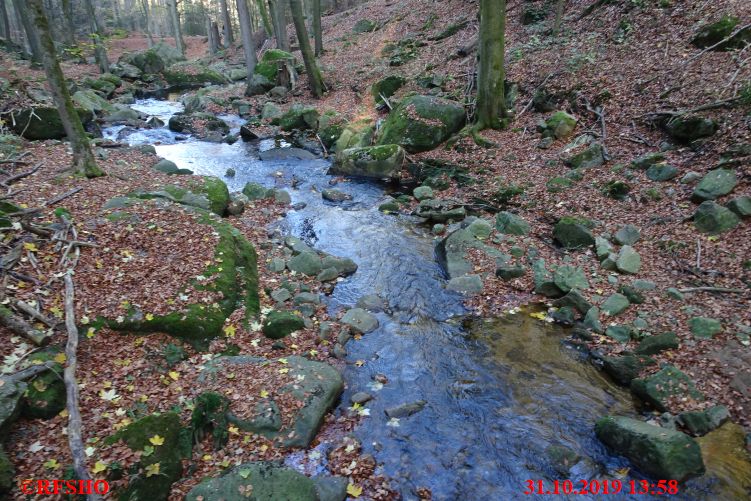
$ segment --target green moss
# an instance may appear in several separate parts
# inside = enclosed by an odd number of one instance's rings
[[[304,320],[299,316],[289,312],[272,311],[267,317],[262,329],[263,333],[267,338],[274,339],[280,339],[293,332],[300,330],[304,328]]]
[[[388,98],[394,95],[407,81],[404,77],[397,75],[390,75],[373,84],[371,88],[371,93],[377,104],[383,102],[382,96]]]
[[[25,417],[34,418],[50,419],[62,411],[66,404],[66,392],[64,383],[62,379],[63,365],[54,362],[52,368],[36,376],[30,380],[24,396],[24,404],[22,413]],[[42,362],[51,362],[62,350],[58,348],[49,348],[33,354],[28,358],[31,363]]]
[[[227,413],[229,409],[229,400],[222,395],[214,392],[205,392],[196,397],[195,406],[191,418],[191,426],[195,443],[201,443],[207,434],[211,434],[213,439],[214,449],[217,450],[221,449],[228,442],[228,428]]]
[[[350,123],[345,127],[336,142],[336,151],[340,152],[350,148],[362,147],[369,146],[372,141],[374,130],[374,125],[372,119],[362,119]]]
[[[217,85],[221,85],[227,83],[227,79],[218,72],[203,66],[197,66],[192,63],[178,63],[162,71],[163,76],[167,83],[174,86],[187,85],[202,85],[206,84]]]
[[[700,48],[707,48],[719,44],[714,50],[730,50],[743,47],[747,42],[751,42],[751,29],[747,28],[740,31],[730,39],[720,44],[720,42],[733,33],[739,22],[739,18],[725,14],[722,18],[715,22],[705,26],[700,29],[691,41],[692,44]]]
[[[58,112],[56,108],[52,107],[35,107],[32,109],[25,109],[18,113],[14,114],[13,120],[9,124],[13,131],[27,139],[32,140],[61,139],[67,136]],[[76,112],[84,125],[93,120],[93,113],[82,108],[76,108]]]
[[[0,445],[0,496],[7,494],[15,487],[14,477],[15,475],[15,470],[13,464],[3,448],[1,443]]]
[[[295,65],[296,61],[293,55],[287,52],[277,49],[269,49],[264,54],[261,60],[255,65],[254,73],[262,75],[272,82],[276,82],[278,67],[277,60],[289,60]]]
[[[309,129],[316,130],[318,127],[319,113],[314,107],[295,104],[285,113],[280,118],[272,120],[272,124],[280,126],[282,130],[289,131],[296,129],[302,130]]]
[[[408,152],[413,153],[431,150],[446,140],[453,134],[459,131],[465,122],[465,111],[462,105],[454,102],[429,96],[414,95],[403,99],[399,104],[389,115],[383,126],[378,139],[378,144],[398,144],[404,147]]]
[[[224,215],[225,212],[230,200],[230,197],[227,185],[220,179],[215,177],[205,177],[200,191],[208,196],[209,199],[211,211],[219,215]]]

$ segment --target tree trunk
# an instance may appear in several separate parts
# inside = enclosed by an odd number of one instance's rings
[[[210,17],[206,17],[206,28],[208,36],[208,41],[209,53],[213,55],[217,53],[219,49],[219,41],[218,28],[215,22],[212,21]]]
[[[554,36],[558,36],[561,28],[562,23],[562,19],[565,6],[565,0],[557,0],[555,21],[554,25],[553,34]]]
[[[153,37],[151,29],[151,15],[150,11],[149,0],[141,0],[142,11],[143,11],[145,21],[144,23],[148,38],[149,42],[149,47],[153,47],[154,43]]]
[[[173,35],[175,39],[175,45],[178,51],[184,56],[185,54],[185,45],[182,36],[179,14],[177,8],[177,0],[168,0],[169,13],[172,26]]]
[[[29,13],[27,9],[27,4],[26,0],[13,0],[16,13],[25,33],[25,38],[29,48],[32,61],[40,64],[42,61],[42,51],[39,40]]]
[[[227,4],[227,0],[220,0],[220,4],[222,17],[224,40],[224,47],[227,48],[231,47],[234,43],[233,31],[229,11]]]
[[[91,36],[93,40],[95,48],[94,51],[96,61],[101,73],[105,73],[109,72],[109,64],[106,51],[104,44],[103,33],[100,26],[92,0],[84,0],[85,7],[90,21],[92,34]]]
[[[503,126],[502,118],[507,118],[507,111],[505,106],[504,87],[505,72],[504,67],[506,0],[480,0],[479,59],[479,66],[477,87],[476,118],[476,129],[480,130],[488,128],[499,129]]]
[[[4,0],[0,0],[0,21],[2,24],[2,31],[0,36],[6,40],[11,42],[11,27]]]
[[[112,0],[113,11],[115,24],[116,27],[122,27],[122,22],[120,12],[119,0]]]
[[[65,78],[58,62],[56,51],[50,33],[49,24],[45,14],[41,0],[25,0],[31,8],[38,33],[43,59],[43,63],[48,83],[62,123],[73,150],[73,168],[75,172],[90,177],[95,177],[104,175],[97,165],[92,152],[88,138],[70,96]]]
[[[257,61],[252,34],[252,28],[250,14],[246,0],[236,0],[238,15],[240,23],[240,28],[244,53],[245,57],[247,73],[247,81],[250,85],[255,69]]]
[[[273,29],[269,15],[269,12],[265,0],[255,0],[258,7],[262,22],[263,22],[264,29],[269,37],[273,36]]]
[[[72,0],[62,0],[61,6],[62,8],[63,19],[65,24],[65,40],[67,45],[72,46],[76,44],[75,35],[76,29],[73,20],[73,9]]]
[[[321,0],[313,0],[313,18],[312,22],[314,35],[315,47],[315,55],[320,57],[323,53],[322,28],[321,27]]]
[[[310,43],[305,25],[301,0],[289,0],[289,4],[300,48],[302,54],[312,93],[316,98],[321,98],[326,89],[321,74],[317,66],[313,52],[311,48]]]
[[[269,4],[274,23],[276,42],[276,47],[281,50],[288,52],[290,51],[289,36],[288,36],[285,11],[285,0],[269,0]]]

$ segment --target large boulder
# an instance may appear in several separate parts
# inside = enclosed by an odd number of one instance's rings
[[[345,126],[335,144],[335,151],[340,152],[352,148],[356,148],[370,146],[372,142],[374,131],[374,125],[372,119],[366,118],[349,123]]]
[[[337,153],[335,162],[329,171],[330,174],[337,174],[350,176],[380,179],[389,178],[399,178],[401,170],[405,157],[405,152],[401,146],[394,144],[362,147],[346,149]]]
[[[168,67],[179,62],[186,60],[185,56],[183,56],[177,48],[163,42],[159,42],[150,49],[154,52],[161,58],[167,68]]]
[[[279,125],[283,131],[302,130],[310,129],[317,130],[320,114],[314,107],[298,104],[293,104],[289,110],[279,117],[272,120],[272,125]]]
[[[48,348],[34,353],[28,359],[33,364],[46,363],[50,365],[50,369],[37,375],[28,381],[28,388],[24,395],[22,413],[24,417],[32,418],[51,419],[65,409],[67,399],[65,386],[60,376],[64,369],[62,365],[53,360],[60,353],[59,349]]]
[[[169,85],[176,86],[192,86],[221,85],[229,82],[227,78],[220,73],[205,66],[191,62],[183,62],[174,64],[162,71],[164,78]]]
[[[269,417],[259,413],[251,406],[244,405],[244,400],[235,406],[231,401],[228,417],[229,421],[243,430],[261,434],[270,439],[278,440],[285,447],[308,447],[322,424],[326,414],[335,404],[343,389],[343,381],[338,371],[330,365],[296,356],[290,356],[283,359],[269,360],[263,358],[242,356],[222,356],[209,362],[199,380],[208,386],[232,384],[233,379],[224,378],[224,373],[241,374],[245,369],[252,373],[257,365],[275,364],[288,370],[281,376],[283,383],[275,389],[275,393],[289,396],[295,411],[291,421],[283,423],[275,419],[274,426],[270,426]],[[275,403],[272,397],[268,397],[264,403],[266,409],[290,404],[288,398]]]
[[[715,235],[729,231],[736,227],[740,221],[739,217],[731,210],[712,201],[705,201],[700,204],[695,213],[693,218],[696,229],[700,232]]]
[[[245,96],[254,96],[264,94],[269,91],[274,87],[274,84],[263,75],[261,74],[254,74],[250,81],[247,84],[245,92]]]
[[[229,134],[230,128],[228,124],[211,113],[199,112],[189,114],[185,113],[177,113],[171,116],[168,122],[168,127],[172,132],[194,134],[198,133],[199,137],[204,137],[213,132],[217,132],[223,135]]]
[[[161,198],[177,203],[210,211],[220,216],[225,216],[230,199],[229,191],[225,183],[220,179],[213,177],[203,177],[198,180],[190,183],[189,188],[168,185],[161,189],[149,192],[138,191],[131,194],[132,197],[143,199]],[[179,173],[178,171],[172,173]]]
[[[703,474],[705,470],[700,448],[696,441],[681,432],[648,424],[631,418],[607,416],[597,421],[595,429],[598,438],[615,452],[626,457],[644,473],[658,479],[683,481],[691,477]]]
[[[567,249],[578,249],[592,246],[595,242],[594,236],[590,230],[593,225],[591,221],[577,217],[567,216],[560,219],[554,227],[553,234],[554,239],[563,247]]]
[[[389,98],[395,94],[407,81],[403,76],[397,75],[390,75],[374,83],[371,88],[371,93],[376,103],[377,104],[383,102],[383,98]]]
[[[382,127],[377,143],[381,145],[398,144],[411,153],[432,150],[461,129],[465,122],[466,116],[464,108],[460,103],[432,96],[415,95],[403,99],[391,112]]]
[[[4,378],[0,378],[0,408],[0,436],[4,437],[8,434],[10,427],[15,420],[20,415],[22,407],[22,398],[27,388],[26,384],[22,382],[15,382],[9,379]]]
[[[734,189],[737,184],[737,176],[735,171],[731,169],[726,169],[719,168],[710,171],[703,177],[694,190],[692,197],[693,201],[699,203],[708,200],[713,200],[724,195],[728,194]]]
[[[292,66],[296,66],[297,62],[295,58],[291,53],[278,49],[268,49],[263,55],[260,60],[256,65],[254,70],[256,74],[261,75],[269,81],[273,83],[277,81],[278,61],[286,61],[291,62]]]
[[[129,65],[138,68],[142,73],[149,74],[153,74],[160,73],[166,66],[164,61],[155,50],[151,49],[143,51],[125,53],[119,58],[118,62],[121,67],[126,67],[123,65]]]
[[[538,131],[541,132],[542,136],[547,138],[562,139],[571,136],[577,125],[577,119],[573,116],[563,111],[559,111],[555,113],[547,120],[538,124]]]
[[[73,94],[71,97],[75,104],[88,111],[93,113],[104,112],[110,112],[115,110],[114,106],[96,92],[90,89],[80,90]]]
[[[696,115],[688,115],[690,116],[679,117],[668,120],[664,126],[667,133],[675,140],[682,143],[687,143],[714,135],[718,129],[718,124],[716,121]]]
[[[456,221],[463,220],[466,216],[466,208],[459,202],[454,200],[440,199],[427,199],[420,202],[415,212],[417,216],[425,219],[429,222],[436,223],[445,223],[451,220]]]
[[[35,107],[22,110],[18,113],[14,114],[12,120],[6,120],[15,133],[21,135],[25,138],[31,140],[61,139],[67,136],[58,112],[56,108],[52,107]],[[76,112],[84,125],[85,126],[93,121],[93,112],[78,107]]]
[[[687,375],[672,365],[668,365],[656,373],[642,378],[634,379],[631,383],[631,389],[634,394],[653,407],[662,412],[668,411],[672,399],[700,401],[704,401],[704,396],[695,388],[694,384]]]
[[[288,501],[343,501],[347,496],[348,479],[339,477],[322,477],[310,478],[292,469],[276,463],[264,462],[252,462],[239,465],[227,471],[217,478],[205,480],[188,492],[184,501],[222,500],[227,501],[245,501],[249,499]]]

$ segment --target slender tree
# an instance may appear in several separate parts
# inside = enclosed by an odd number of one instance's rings
[[[90,0],[84,0],[86,11],[89,18],[91,29],[91,37],[94,43],[94,53],[96,61],[101,73],[105,73],[109,72],[109,63],[104,43],[104,34],[100,27],[100,25],[93,2]]]
[[[272,16],[276,41],[276,48],[289,52],[290,50],[289,38],[287,30],[285,7],[286,0],[268,0],[270,9]]]
[[[247,81],[250,83],[254,74],[255,68],[257,61],[252,34],[252,27],[249,8],[246,0],[236,0],[237,10],[240,23],[240,28],[244,53],[245,57],[247,73]]]
[[[59,64],[53,41],[51,37],[49,23],[46,16],[42,0],[25,0],[30,6],[38,33],[45,71],[48,85],[50,89],[63,126],[71,145],[73,153],[73,168],[76,173],[91,177],[101,176],[105,174],[97,165],[84,129],[80,119],[75,109],[62,71]]]
[[[267,5],[265,0],[256,0],[256,4],[258,8],[262,23],[266,32],[268,36],[273,36],[273,28],[271,22]]]
[[[289,0],[289,4],[300,48],[302,54],[312,93],[318,98],[322,97],[326,89],[320,72],[316,63],[314,54],[311,48],[305,24],[301,0]]]
[[[178,51],[184,56],[185,54],[185,44],[182,36],[182,32],[179,14],[177,8],[177,0],[168,0],[168,5],[172,30],[175,40],[175,45]]]
[[[27,8],[27,4],[26,0],[13,0],[14,5],[18,19],[22,25],[26,40],[30,53],[32,61],[36,63],[42,63],[42,56],[39,38],[34,28],[33,22]]]
[[[114,17],[115,26],[120,27],[122,27],[122,22],[121,18],[119,0],[113,0],[111,1],[112,5],[112,9]]]
[[[507,111],[505,106],[504,85],[505,74],[504,67],[506,0],[480,0],[479,59],[476,110],[476,130],[481,130],[489,128],[500,129],[503,125],[503,121],[507,116]]]
[[[150,10],[149,0],[140,0],[141,8],[144,18],[144,24],[149,42],[149,47],[153,47],[154,43],[153,37],[151,29],[151,14]]]
[[[217,53],[219,49],[219,37],[218,28],[215,22],[208,16],[206,18],[206,29],[208,37],[208,41],[209,53],[213,55]]]
[[[0,36],[8,41],[11,41],[11,31],[10,22],[7,13],[4,0],[0,0],[0,23],[1,25]]]
[[[234,39],[230,15],[229,10],[227,4],[227,0],[220,0],[220,6],[221,10],[223,27],[224,43],[224,47],[227,48],[231,47],[234,43]]]
[[[72,0],[61,0],[61,6],[63,18],[65,26],[63,30],[66,44],[72,46],[76,44],[75,35],[76,29],[73,20],[73,7]]]
[[[313,17],[312,24],[313,28],[315,48],[315,56],[321,56],[323,52],[322,30],[321,23],[321,0],[312,0]]]
[[[559,34],[561,28],[563,15],[565,6],[565,0],[557,0],[555,20],[554,24],[553,35],[556,36]]]

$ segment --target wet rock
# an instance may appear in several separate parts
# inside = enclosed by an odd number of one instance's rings
[[[569,478],[570,474],[570,469],[581,459],[579,455],[570,448],[559,445],[551,445],[545,449],[545,453],[550,463],[559,475],[564,478]]]
[[[509,212],[503,211],[496,214],[496,230],[503,234],[516,235],[525,235],[529,233],[530,227],[528,223],[521,217]]]
[[[387,305],[386,301],[379,296],[375,294],[370,294],[361,297],[356,303],[356,307],[372,312],[376,313],[385,311],[388,305]]]
[[[596,435],[600,440],[617,453],[625,456],[643,472],[655,478],[680,481],[703,474],[705,470],[699,445],[691,438],[680,432],[648,424],[631,418],[607,416],[597,421],[595,428]]]
[[[316,279],[321,282],[327,282],[335,280],[339,277],[339,273],[336,268],[330,267],[324,269],[317,275]]]
[[[394,144],[359,147],[342,150],[338,150],[334,165],[329,169],[329,174],[335,174],[349,176],[379,179],[398,178],[405,158],[405,153],[401,146]]]
[[[620,273],[635,274],[640,270],[641,264],[641,256],[630,246],[625,244],[621,249],[614,264]]]
[[[373,331],[378,328],[379,324],[378,319],[373,315],[367,311],[361,308],[353,308],[346,312],[340,321],[344,324],[349,326],[356,331],[365,334]]]
[[[286,131],[299,130],[316,130],[318,127],[318,123],[320,116],[319,112],[314,107],[298,104],[294,104],[290,109],[279,117],[272,120],[272,124],[280,126],[282,130]]]
[[[332,202],[337,203],[352,199],[352,196],[338,190],[332,189],[326,189],[322,191],[322,199]]]
[[[408,153],[414,153],[431,150],[435,148],[461,129],[465,122],[466,116],[464,107],[459,103],[431,96],[412,95],[403,99],[391,112],[381,128],[377,143],[381,145],[390,145],[397,144],[403,147]]]
[[[622,356],[603,357],[603,369],[608,374],[619,384],[626,386],[630,385],[633,379],[637,378],[643,369],[656,364],[655,360],[646,356],[631,354],[626,354]]]
[[[373,399],[372,395],[366,392],[358,392],[353,394],[350,398],[351,404],[359,404],[361,405]]]
[[[702,339],[710,339],[723,330],[722,323],[718,320],[712,318],[702,317],[695,317],[688,320],[689,327],[694,337]]]
[[[427,402],[423,400],[420,400],[415,402],[407,403],[385,409],[386,415],[390,418],[401,418],[408,417],[417,413],[421,411],[425,406]]]
[[[175,163],[165,159],[163,159],[153,166],[153,169],[164,173],[170,175],[192,175],[193,171],[189,169],[185,169],[179,168]]]
[[[677,335],[672,332],[667,332],[661,334],[647,337],[642,340],[634,351],[636,354],[643,355],[650,355],[657,354],[663,351],[668,350],[677,349],[679,346],[679,341]]]
[[[272,311],[268,315],[262,327],[262,331],[265,337],[272,339],[280,339],[285,337],[291,333],[303,329],[305,326],[302,318],[290,312]]]
[[[722,405],[718,405],[703,411],[691,411],[683,412],[678,415],[677,421],[682,427],[686,429],[694,436],[702,436],[718,428],[726,422],[730,416],[728,409]]]
[[[737,176],[735,171],[730,169],[724,169],[720,168],[708,172],[702,179],[696,187],[692,195],[692,201],[697,203],[709,200],[713,200],[729,193],[734,189],[737,184]]]
[[[600,312],[598,307],[591,307],[586,313],[583,321],[583,325],[587,328],[595,332],[602,333],[603,331],[603,327],[599,317]]]
[[[694,215],[694,225],[699,232],[714,235],[720,234],[731,230],[737,226],[740,221],[737,215],[731,210],[711,201],[705,201],[700,204]]]
[[[463,275],[463,276],[452,278],[447,284],[447,288],[452,291],[475,294],[482,292],[483,286],[483,282],[479,275]]]
[[[387,214],[392,213],[399,213],[401,206],[395,201],[390,201],[379,205],[378,210]]]
[[[605,300],[600,307],[603,312],[611,316],[615,316],[625,311],[630,305],[630,303],[627,297],[623,295],[618,293],[614,293]]]
[[[631,389],[634,394],[653,407],[662,412],[668,411],[668,400],[673,398],[688,401],[686,400],[704,401],[703,395],[695,388],[694,384],[688,376],[672,365],[668,365],[655,374],[642,378],[633,380],[631,384]]]
[[[588,300],[576,289],[572,289],[564,296],[554,301],[553,305],[556,307],[570,307],[575,309],[583,315],[586,315],[592,307]]]
[[[633,336],[634,332],[633,326],[625,325],[609,325],[605,330],[605,335],[619,342],[624,343],[630,341]]]
[[[458,202],[452,200],[434,199],[429,199],[421,201],[415,212],[416,215],[425,219],[429,222],[440,223],[445,223],[450,220],[457,221],[464,219],[466,216],[466,209]]]
[[[567,249],[578,249],[591,246],[595,243],[594,237],[590,230],[592,223],[587,219],[567,216],[560,219],[556,224],[553,231],[553,235],[556,241],[562,246]]]
[[[543,137],[549,137],[557,139],[561,139],[569,137],[572,134],[576,127],[577,119],[571,115],[563,111],[558,111],[551,116],[548,120],[538,126],[538,131],[542,133]]]
[[[292,271],[298,272],[310,276],[315,276],[323,270],[321,257],[317,253],[310,251],[305,251],[291,258],[287,263],[287,267]]]
[[[285,162],[299,160],[313,160],[317,158],[317,156],[310,152],[301,148],[289,147],[283,148],[274,148],[260,152],[259,157],[262,161],[271,162]]]

